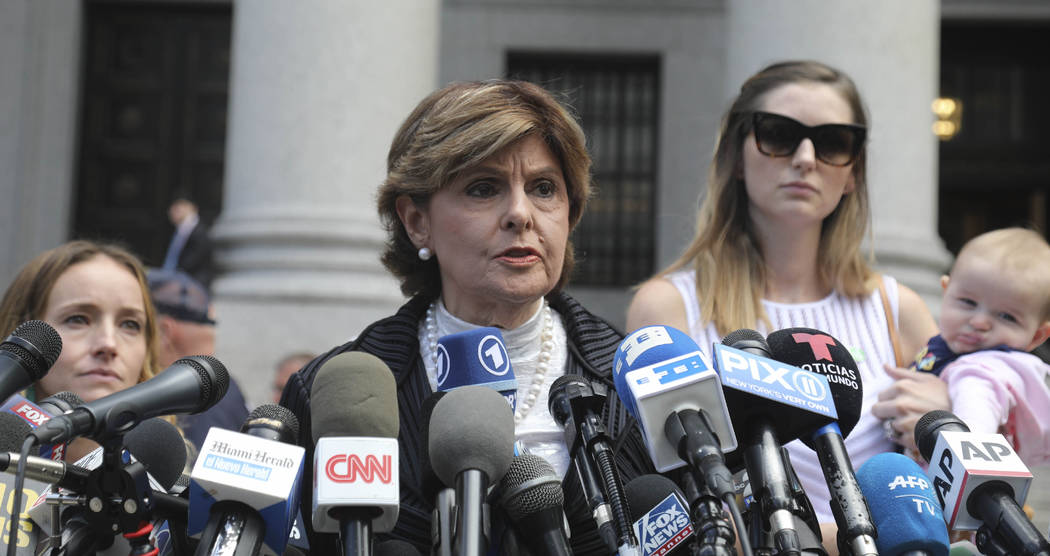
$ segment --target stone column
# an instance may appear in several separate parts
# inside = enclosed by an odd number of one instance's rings
[[[789,2],[770,2],[762,0],[733,0],[727,3],[728,36],[727,99],[735,95],[744,79],[767,64],[784,59],[816,59],[843,70],[854,79],[869,109],[871,125],[868,176],[873,212],[874,246],[879,269],[897,278],[924,297],[936,315],[941,294],[937,277],[946,270],[951,258],[937,232],[937,139],[932,133],[931,101],[938,96],[939,70],[939,3],[935,0],[886,0],[878,2],[829,2],[825,0],[793,0]]]
[[[375,191],[385,175],[386,154],[395,131],[414,105],[435,87],[439,3],[410,0],[375,2],[315,1],[306,6],[281,0],[249,0],[235,3],[226,162],[224,210],[214,230],[221,275],[214,285],[218,328],[217,355],[230,368],[252,406],[269,401],[274,365],[286,352],[304,350],[321,352],[351,339],[367,324],[391,313],[403,301],[396,283],[377,260],[385,237],[375,212]]]

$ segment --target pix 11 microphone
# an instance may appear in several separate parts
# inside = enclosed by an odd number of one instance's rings
[[[438,339],[436,369],[437,387],[438,391],[448,391],[465,386],[474,385],[482,385],[496,390],[506,398],[512,409],[516,407],[517,383],[500,329],[493,327],[483,327],[444,336]]]
[[[38,320],[31,320],[21,324],[5,339],[0,344],[0,400],[5,400],[40,379],[48,372],[60,355],[62,348],[62,338],[48,323]]]
[[[871,514],[878,531],[876,545],[880,556],[947,556],[949,552],[949,538],[941,510],[925,473],[913,460],[901,454],[888,452],[872,456],[857,470],[856,477],[871,509]]]

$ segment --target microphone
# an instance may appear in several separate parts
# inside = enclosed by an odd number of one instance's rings
[[[144,421],[125,435],[123,440],[126,450],[146,467],[147,471],[166,492],[171,490],[179,479],[185,467],[187,458],[185,441],[179,431],[174,425],[158,416]]]
[[[419,556],[420,553],[412,544],[405,541],[395,539],[391,539],[375,544],[375,556]]]
[[[624,491],[630,506],[634,532],[638,538],[642,556],[685,554],[690,554],[689,545],[685,542],[695,535],[695,527],[690,518],[684,495],[670,479],[661,475],[645,474],[634,478],[625,485]]]
[[[496,327],[483,327],[440,337],[437,344],[436,374],[438,391],[448,391],[465,386],[480,385],[494,389],[505,397],[513,410],[516,406],[517,382],[515,378],[501,332]]]
[[[987,545],[1004,545],[1011,554],[1036,555],[1050,555],[1050,545],[1029,520],[1021,508],[1033,477],[1007,440],[1000,434],[971,433],[965,423],[950,412],[937,410],[924,414],[915,427],[915,439],[921,454],[930,465],[928,472],[949,529],[964,530],[978,529],[976,544],[983,553]]]
[[[455,509],[455,490],[447,487],[436,474],[430,462],[429,447],[429,434],[430,420],[437,402],[447,393],[440,391],[432,393],[423,403],[420,410],[422,417],[420,421],[420,445],[418,451],[421,456],[421,487],[424,499],[433,502],[431,529],[431,551],[436,556],[451,556],[454,533],[452,521]]]
[[[60,392],[35,404],[19,394],[14,394],[4,402],[0,409],[18,416],[24,420],[31,430],[43,425],[55,415],[60,415],[84,403],[77,395],[71,392]],[[62,460],[68,443],[41,444],[38,456],[58,460]]]
[[[324,362],[315,377],[311,390],[311,427],[314,444],[314,482],[312,522],[316,532],[339,533],[345,554],[372,554],[372,532],[390,532],[397,523],[400,498],[399,483],[398,447],[399,421],[395,379],[388,366],[372,354],[352,351],[339,354]]]
[[[556,556],[572,556],[567,538],[564,511],[564,494],[558,477],[552,466],[540,456],[524,454],[513,458],[505,474],[499,484],[500,504],[522,541],[532,553]]]
[[[277,440],[284,437],[296,440],[299,425],[293,413],[281,406],[267,405],[252,411],[239,432],[213,427],[209,430],[191,474],[187,535],[200,539],[195,555],[210,554],[222,547],[233,550],[234,555],[249,554],[280,555],[285,551],[299,502],[299,485],[303,472],[304,448]]]
[[[913,460],[899,453],[889,452],[878,454],[870,458],[857,470],[856,477],[871,508],[871,514],[878,531],[876,546],[881,556],[947,556],[949,552],[949,538],[941,510],[925,473]]]
[[[802,508],[795,499],[791,476],[780,445],[834,421],[837,417],[827,380],[824,376],[787,365],[772,359],[766,339],[754,330],[742,329],[726,335],[722,344],[713,345],[714,358],[722,381],[726,402],[733,419],[744,462],[750,479],[758,515],[768,522],[768,527],[750,530],[753,535],[764,535],[763,531],[769,531],[768,539],[776,553],[800,554],[813,532],[800,515]],[[756,546],[764,546],[765,540],[756,537]]]
[[[126,432],[145,419],[175,413],[198,413],[215,405],[225,394],[229,384],[228,372],[220,361],[210,356],[192,356],[177,360],[169,367],[151,379],[85,404],[64,415],[56,416],[30,433],[38,443],[52,443],[63,442],[77,436],[86,436],[96,440]]]
[[[830,505],[837,525],[838,547],[841,552],[858,556],[878,554],[875,538],[878,534],[871,517],[870,510],[859,485],[843,439],[852,431],[859,419],[863,398],[862,379],[856,362],[846,347],[828,333],[810,328],[789,328],[773,332],[766,338],[775,360],[822,375],[827,379],[838,420],[801,436],[800,440],[816,452],[830,493]]]
[[[460,556],[474,556],[484,554],[488,548],[489,534],[488,513],[485,498],[490,484],[500,481],[506,472],[513,456],[514,430],[513,415],[504,398],[493,390],[484,386],[465,386],[449,392],[436,403],[430,421],[428,447],[432,467],[439,478],[447,485],[455,485],[456,508],[454,550]]]
[[[26,549],[28,554],[35,554],[41,530],[33,521],[21,515],[47,490],[47,483],[34,480],[27,468],[25,484],[22,489],[24,502],[19,511],[14,513],[17,524],[17,531],[14,542],[19,549]],[[9,412],[0,412],[0,457],[11,452],[17,457],[25,437],[31,430],[30,425],[21,417]],[[13,501],[10,493],[13,492],[16,461],[9,466],[11,476],[7,473],[0,474],[0,492],[3,503],[0,507],[0,533],[7,538],[9,525],[12,518]],[[7,544],[0,540],[0,547],[7,548]]]
[[[60,355],[62,348],[62,337],[46,322],[38,320],[30,320],[21,324],[6,338],[0,344],[0,399],[5,400],[40,379],[48,372]]]

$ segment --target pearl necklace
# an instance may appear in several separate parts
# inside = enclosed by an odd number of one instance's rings
[[[527,415],[539,397],[551,365],[551,359],[554,348],[554,325],[552,311],[544,298],[542,310],[543,323],[540,335],[540,351],[536,358],[537,364],[529,387],[523,400],[518,401],[514,416],[515,425],[520,423]],[[425,346],[429,353],[428,358],[435,369],[438,355],[437,342],[436,301],[430,304],[426,312],[424,324],[426,342]]]

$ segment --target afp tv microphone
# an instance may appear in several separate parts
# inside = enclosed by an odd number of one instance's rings
[[[871,509],[871,514],[878,531],[876,546],[881,556],[947,556],[949,552],[949,538],[939,503],[935,499],[931,484],[923,470],[907,456],[892,452],[876,454],[867,460],[855,474]]]

